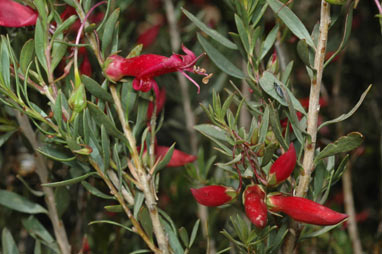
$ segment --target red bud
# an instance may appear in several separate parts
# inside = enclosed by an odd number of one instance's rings
[[[183,166],[188,163],[190,163],[196,160],[197,158],[196,156],[188,154],[174,148],[172,156],[168,164],[167,163],[167,167],[178,167]],[[155,148],[155,152],[156,156],[162,156],[162,158],[164,157],[169,149],[169,147],[163,146],[158,146]]]
[[[245,189],[243,198],[244,202],[245,210],[247,216],[255,226],[261,228],[265,227],[265,226],[267,222],[267,209],[266,205],[264,201],[265,197],[265,193],[259,185],[251,185],[253,186],[249,186]]]
[[[291,143],[289,147],[288,151],[281,155],[273,164],[270,169],[269,174],[268,181],[269,185],[276,185],[287,179],[291,174],[293,171],[295,167],[297,158],[296,157],[296,152],[293,143]]]
[[[209,185],[211,186],[207,186],[197,189],[195,189],[191,188],[191,191],[194,197],[198,203],[203,205],[206,206],[214,207],[215,206],[219,206],[227,203],[233,199],[236,198],[237,194],[235,190],[233,188],[219,185]]]
[[[342,221],[348,217],[348,215],[337,212],[320,204],[305,198],[289,196],[285,196],[280,194],[275,194],[277,195],[268,196],[268,204],[269,209],[274,212],[282,212],[288,215],[294,219],[294,220],[310,224],[319,225],[333,225],[338,223]]]

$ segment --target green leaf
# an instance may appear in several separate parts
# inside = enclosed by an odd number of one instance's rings
[[[81,80],[85,86],[86,90],[96,97],[96,98],[100,98],[102,100],[112,103],[114,103],[114,101],[111,95],[94,80],[86,75],[81,75]]]
[[[64,21],[64,22],[57,26],[57,27],[53,35],[52,36],[51,41],[53,41],[58,35],[62,34],[62,32],[68,28],[76,21],[78,17],[76,15],[72,15]]]
[[[143,44],[139,44],[135,46],[129,53],[126,58],[130,58],[134,57],[139,56],[143,48]]]
[[[60,188],[56,188],[54,194],[56,202],[57,212],[60,219],[69,206],[70,202],[71,196],[67,188],[65,187],[58,187]]]
[[[9,53],[6,40],[8,40],[3,36],[2,35],[1,48],[1,61],[1,69],[0,67],[1,75],[1,79],[6,87],[10,88],[10,66]]]
[[[101,125],[101,138],[102,150],[102,154],[104,162],[104,171],[105,171],[109,168],[110,162],[110,155],[111,157],[110,150],[110,140],[108,136],[105,128],[104,125]]]
[[[362,144],[363,140],[363,136],[361,133],[357,132],[352,132],[347,135],[343,136],[338,139],[333,143],[328,144],[316,157],[313,164],[317,165],[318,161],[323,158],[338,154],[339,153],[345,153],[354,149],[358,147]]]
[[[68,150],[63,150],[54,146],[50,145],[46,145],[42,147],[40,147],[37,149],[36,150],[40,153],[54,160],[65,162],[75,160],[76,158],[73,154],[69,154]]]
[[[42,243],[57,253],[59,253],[60,252],[57,244],[54,239],[51,235],[41,223],[33,216],[31,216],[26,219],[23,219],[22,222],[23,225],[31,236],[37,240],[42,240]]]
[[[249,32],[245,27],[243,22],[240,17],[236,14],[234,16],[237,29],[242,43],[247,54],[252,55],[252,53],[250,49],[249,40],[248,35],[249,37]]]
[[[104,206],[104,209],[109,212],[113,212],[118,213],[124,212],[123,207],[120,205],[107,205],[109,206]]]
[[[47,34],[46,29],[41,23],[40,18],[38,18],[35,27],[35,33],[34,40],[35,52],[38,60],[42,67],[47,71],[47,64],[46,60],[45,51],[47,47],[47,37],[46,39]]]
[[[34,41],[33,39],[29,39],[24,45],[21,51],[20,56],[20,67],[23,73],[25,74],[27,70],[29,64],[32,62],[34,54]]]
[[[55,182],[51,183],[41,184],[42,186],[47,187],[60,187],[75,184],[84,180],[90,176],[94,175],[98,175],[97,174],[96,172],[91,172],[84,175],[77,177],[62,181]]]
[[[275,13],[285,24],[291,31],[294,34],[301,40],[305,40],[307,44],[313,48],[315,48],[314,42],[313,41],[309,33],[302,22],[300,20],[289,8],[288,6],[277,0],[267,0],[267,2],[272,9]]]
[[[57,66],[61,61],[64,55],[66,54],[68,46],[65,44],[54,42],[53,44],[52,51],[51,72],[53,72]]]
[[[105,128],[109,135],[111,135],[120,139],[126,142],[127,142],[126,138],[125,137],[115,126],[106,114],[97,106],[91,102],[87,103],[89,110],[97,125],[102,126],[100,125],[104,125]]]
[[[16,174],[16,178],[19,179],[28,190],[29,191],[34,195],[40,197],[44,196],[44,192],[35,190],[31,188],[27,182],[21,177],[23,176],[17,175]]]
[[[187,231],[184,227],[180,227],[182,228],[179,228],[178,233],[179,231],[179,235],[185,247],[188,247],[189,245],[189,237]]]
[[[271,105],[270,110],[270,123],[272,128],[272,132],[274,133],[276,138],[283,148],[283,149],[288,150],[289,146],[286,142],[284,138],[283,139],[282,131],[280,123],[280,120],[277,112],[274,108],[273,105]]]
[[[196,238],[200,223],[200,219],[198,219],[195,223],[193,227],[193,230],[192,231],[190,240],[189,244],[188,248],[189,247],[190,249],[193,244]]]
[[[113,225],[118,226],[127,230],[134,233],[135,231],[132,229],[124,225],[113,221],[107,220],[99,220],[97,221],[93,221],[88,224],[88,225],[101,224],[109,224]]]
[[[340,115],[340,116],[332,120],[322,123],[318,128],[318,130],[325,126],[333,123],[337,123],[343,121],[347,119],[354,114],[361,105],[366,96],[370,90],[372,86],[373,85],[369,85],[369,87],[364,91],[356,105],[351,109],[348,113]]]
[[[229,75],[240,79],[245,79],[246,76],[245,76],[243,72],[234,65],[221,53],[211,44],[204,38],[199,33],[197,36],[199,43],[200,43],[207,54],[216,65],[216,66]]]
[[[289,89],[284,85],[271,73],[267,71],[265,71],[259,82],[262,89],[270,96],[276,100],[282,105],[284,106],[288,106],[288,104],[285,99],[283,93],[279,94],[277,90],[277,87],[284,86],[290,98],[294,108],[299,111],[305,115],[306,115],[306,113],[304,109],[301,105],[301,104]]]
[[[5,254],[19,254],[19,252],[17,248],[17,246],[12,235],[8,229],[7,228],[3,228],[2,233],[2,253]]]
[[[223,141],[230,142],[230,139],[226,132],[217,126],[210,124],[201,124],[193,127],[195,129],[204,135],[208,137],[212,137]]]
[[[279,30],[279,25],[275,25],[271,31],[270,31],[262,45],[261,50],[261,52],[259,60],[262,60],[266,55],[272,47],[277,37],[277,34]]]
[[[200,29],[212,38],[221,44],[228,48],[236,50],[237,49],[238,49],[236,45],[225,37],[219,33],[215,30],[208,27],[196,17],[192,14],[183,8],[181,8],[181,9],[186,16]]]
[[[353,16],[353,9],[354,3],[352,2],[353,3],[349,6],[347,15],[345,20],[345,24],[344,31],[342,39],[338,48],[324,64],[324,68],[343,50],[350,36],[351,32]]]
[[[85,181],[82,181],[81,183],[85,188],[90,193],[93,195],[103,199],[115,199],[114,196],[112,196],[105,194],[92,185]]]
[[[156,168],[155,167],[155,172],[157,172],[161,169],[165,167],[170,161],[171,160],[175,145],[175,143],[173,143],[165,155],[158,164]]]
[[[46,213],[48,212],[45,208],[38,204],[33,202],[22,196],[13,192],[8,191],[4,190],[0,190],[0,205],[2,205],[10,209],[29,214]]]
[[[323,234],[328,232],[337,227],[343,223],[343,221],[342,221],[339,223],[334,225],[326,226],[320,229],[321,230],[314,231],[310,233],[304,234],[300,237],[301,240],[304,239],[317,237]]]
[[[181,254],[185,253],[181,245],[177,236],[176,232],[174,232],[172,228],[164,219],[160,218],[161,219],[161,223],[163,226],[168,237],[169,243],[171,247],[174,251],[174,253]]]
[[[109,17],[106,22],[105,25],[103,32],[102,41],[102,52],[104,56],[108,56],[110,54],[109,50],[110,51],[113,41],[115,31],[115,27],[119,17],[120,11],[120,9],[118,8],[113,11],[113,12]]]
[[[62,101],[61,103],[62,93],[60,89],[57,94],[57,95],[53,109],[53,113],[54,119],[55,119],[57,123],[60,128],[62,127]]]

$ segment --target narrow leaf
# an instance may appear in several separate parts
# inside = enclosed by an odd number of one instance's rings
[[[225,37],[219,33],[215,30],[208,27],[196,17],[192,14],[183,8],[181,8],[183,12],[196,26],[215,40],[228,48],[233,49],[238,49],[236,45]]]
[[[328,144],[316,157],[313,164],[317,165],[318,161],[323,158],[327,157],[340,153],[345,153],[354,149],[358,147],[362,144],[363,140],[363,136],[361,133],[357,132],[352,132],[345,136],[343,136],[338,139],[333,143]]]
[[[291,31],[292,33],[296,35],[299,39],[304,40],[308,43],[307,44],[313,48],[315,48],[314,42],[313,41],[309,33],[302,22],[300,20],[289,8],[288,6],[277,0],[267,0],[267,2],[272,9],[275,13],[285,24]]]
[[[12,235],[8,229],[7,228],[3,228],[2,233],[2,253],[5,254],[19,254],[19,252],[17,248],[17,246]]]
[[[91,172],[84,175],[77,177],[62,181],[50,183],[42,184],[42,186],[47,187],[60,187],[75,184],[84,180],[90,176],[98,174],[95,172]]]
[[[272,47],[276,39],[278,31],[279,31],[279,27],[277,24],[276,27],[275,25],[271,31],[270,31],[262,45],[260,58],[259,60],[263,59]]]
[[[217,126],[210,124],[201,124],[193,127],[195,129],[204,135],[208,137],[212,137],[217,139],[220,140],[228,142],[230,141],[229,137],[224,130],[223,130]]]
[[[86,90],[96,97],[108,102],[113,103],[114,101],[111,95],[104,89],[94,80],[86,75],[81,75],[81,80],[85,86]]]
[[[107,195],[102,192],[95,187],[88,183],[89,182],[83,181],[81,183],[85,188],[88,191],[93,195],[103,199],[114,199],[114,196]]]
[[[46,209],[40,205],[31,201],[20,195],[13,192],[8,191],[4,190],[0,190],[0,205],[2,205],[10,209],[29,214],[46,213],[48,213]]]
[[[29,39],[24,45],[21,51],[20,56],[20,67],[23,73],[25,74],[29,64],[32,62],[34,53],[34,41],[33,39]]]
[[[221,53],[211,44],[204,38],[199,33],[197,36],[198,40],[207,54],[216,65],[216,66],[229,75],[240,79],[245,79],[245,76],[243,72],[234,65]]]
[[[101,224],[109,224],[113,225],[118,226],[127,230],[131,232],[134,232],[134,230],[124,225],[113,221],[107,220],[99,220],[97,221],[93,221],[88,224],[88,225]]]

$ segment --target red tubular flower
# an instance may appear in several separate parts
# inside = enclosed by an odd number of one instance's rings
[[[35,25],[38,17],[38,13],[29,7],[10,0],[0,0],[0,26],[11,27],[21,27]]]
[[[196,61],[201,57],[195,57],[195,54],[184,46],[182,48],[186,55],[174,54],[170,57],[152,54],[148,54],[130,58],[127,59],[117,55],[110,56],[106,61],[104,71],[108,78],[114,81],[118,81],[125,76],[130,76],[135,77],[133,81],[133,89],[147,93],[152,87],[157,95],[159,93],[157,84],[153,78],[156,76],[178,71],[191,81],[198,89],[198,94],[200,90],[199,85],[190,77],[184,72],[187,71],[206,76],[203,80],[203,83],[207,83],[209,78],[213,75],[208,75],[205,70],[195,66]]]
[[[264,228],[267,222],[267,207],[264,201],[265,199],[265,193],[262,188],[258,185],[253,185],[247,187],[244,192],[243,197],[246,215],[256,227],[260,228]]]
[[[198,203],[208,207],[220,206],[229,202],[235,198],[236,198],[237,194],[237,193],[233,188],[220,185],[209,185],[211,186],[207,186],[197,189],[195,189],[191,188],[191,191],[194,197]]]
[[[305,198],[289,196],[286,196],[279,194],[268,196],[268,206],[271,211],[276,212],[282,212],[288,215],[294,219],[294,220],[310,224],[319,225],[333,225],[338,223],[346,219],[349,215],[339,213],[324,206],[320,204]]]
[[[196,156],[188,154],[174,148],[172,156],[169,162],[166,166],[169,167],[178,167],[183,166],[188,163],[190,163],[196,160],[197,158]],[[155,148],[155,152],[156,156],[162,156],[162,158],[164,157],[169,149],[169,147],[163,146],[158,146]]]
[[[291,174],[293,171],[295,167],[297,158],[296,157],[296,152],[293,143],[291,143],[289,147],[288,151],[281,155],[273,164],[270,169],[268,179],[268,184],[272,186],[280,183],[287,179]]]

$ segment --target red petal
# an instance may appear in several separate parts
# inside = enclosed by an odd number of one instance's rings
[[[265,227],[265,226],[267,222],[267,208],[265,202],[264,203],[265,194],[264,192],[259,185],[251,185],[253,186],[248,186],[244,192],[244,198],[243,196],[244,201],[245,211],[247,216],[255,226],[261,228]]]
[[[35,25],[38,17],[38,13],[29,7],[10,0],[0,0],[0,26],[11,27],[19,27]]]
[[[212,186],[207,186],[197,189],[195,189],[191,188],[191,191],[194,197],[198,203],[207,206],[213,207],[222,205],[232,200],[231,196],[227,194],[227,191],[235,193],[233,189],[228,187],[217,185],[210,185]]]
[[[274,183],[277,184],[285,180],[290,176],[293,171],[295,167],[297,158],[296,157],[296,152],[293,143],[291,143],[289,147],[288,151],[281,155],[273,164],[269,172],[270,175],[275,174],[276,180],[278,182]]]
[[[305,198],[288,196],[280,195],[274,195],[269,197],[270,204],[270,210],[276,212],[282,212],[288,215],[297,221],[304,222],[309,224],[320,225],[333,225],[338,223],[342,221],[348,217],[348,215],[337,212],[320,204]]]

